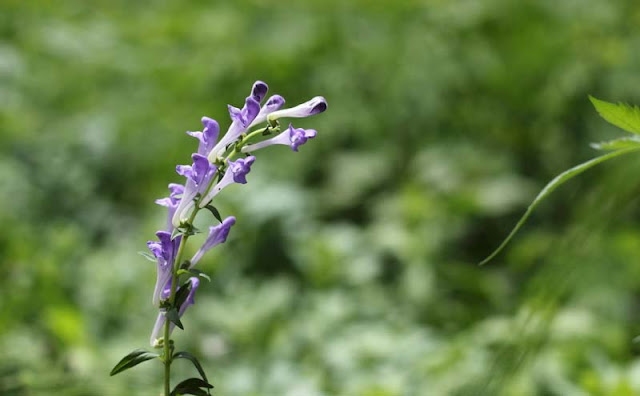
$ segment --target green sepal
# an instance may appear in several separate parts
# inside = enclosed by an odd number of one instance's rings
[[[127,355],[118,362],[110,372],[110,376],[113,376],[119,373],[135,366],[143,362],[156,358],[160,356],[159,354],[147,351],[143,349],[136,349]]]
[[[599,114],[608,122],[626,131],[636,134],[640,134],[640,108],[623,103],[616,104],[600,100],[589,95],[589,98]]]
[[[157,258],[151,254],[147,252],[143,251],[138,251],[137,253],[144,257],[146,259],[150,261],[155,263],[157,262]]]
[[[185,351],[181,351],[174,354],[172,359],[177,359],[181,358],[189,360],[194,366],[197,370],[204,381],[208,382],[208,380],[203,368],[197,358],[190,353]]]
[[[184,260],[181,264],[178,271],[188,269],[191,264],[191,261],[189,260]]]
[[[533,211],[539,204],[542,200],[552,193],[555,189],[569,180],[596,165],[618,156],[633,152],[640,151],[640,146],[637,146],[615,151],[606,154],[592,159],[567,170],[563,172],[550,181],[540,192],[529,206],[523,215],[512,230],[499,246],[486,258],[479,263],[479,265],[484,265],[494,258],[497,254],[501,252],[525,223]]]
[[[198,229],[192,224],[187,223],[185,222],[186,223],[181,223],[180,226],[176,227],[173,231],[171,237],[172,240],[176,238],[179,235],[191,236],[202,232]]]
[[[217,208],[210,204],[209,204],[204,207],[204,208],[210,211],[215,218],[221,223],[222,223],[222,218]]]
[[[208,390],[214,387],[206,381],[199,378],[190,378],[183,381],[178,384],[171,393],[171,396],[184,395],[188,394],[193,395],[202,396],[206,396],[210,393]]]
[[[181,322],[179,314],[176,308],[174,307],[173,307],[166,312],[166,318],[173,323],[179,328],[184,331],[184,327]]]

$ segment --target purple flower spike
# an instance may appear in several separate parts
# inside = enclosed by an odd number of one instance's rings
[[[268,85],[262,81],[256,81],[253,86],[252,88],[251,95],[258,103],[260,103],[264,97],[265,97],[268,91]]]
[[[327,103],[324,97],[320,96],[316,96],[310,100],[295,107],[276,111],[267,116],[269,120],[275,120],[281,118],[303,118],[324,112],[327,108]]]
[[[204,208],[222,189],[233,183],[245,184],[247,183],[246,176],[250,171],[251,167],[255,160],[255,156],[250,156],[248,157],[239,159],[235,161],[228,161],[228,168],[221,180],[214,186],[204,199],[202,199],[199,205],[200,208]]]
[[[158,306],[160,301],[161,295],[167,284],[171,280],[174,256],[182,238],[179,237],[172,240],[170,232],[162,231],[158,231],[156,234],[160,242],[150,241],[147,244],[148,248],[157,259],[157,278],[152,301],[154,305]]]
[[[152,347],[157,347],[162,336],[162,332],[166,321],[166,310],[161,310],[157,317],[154,327],[151,334],[150,343]],[[183,304],[180,306],[178,311],[179,317],[182,317],[188,307],[195,304],[195,298],[194,300],[195,293],[199,286],[200,282],[197,277],[193,277],[188,280],[191,284],[189,293]],[[169,329],[169,335],[171,334],[175,326],[172,322]]]
[[[258,115],[254,120],[249,127],[252,127],[266,121],[268,115],[277,110],[281,108],[284,104],[285,100],[282,96],[278,95],[272,95],[262,107]]]
[[[317,131],[313,129],[294,128],[291,123],[285,131],[274,137],[252,145],[248,145],[242,148],[242,153],[251,152],[266,147],[277,144],[290,146],[293,151],[298,151],[298,147],[306,143],[308,139],[312,139],[317,135]]]
[[[191,260],[190,268],[196,265],[205,253],[217,245],[225,242],[227,238],[231,228],[236,222],[235,217],[231,216],[225,219],[220,225],[209,227],[209,234],[206,240],[200,249],[196,253]]]
[[[196,138],[199,140],[198,154],[205,156],[207,156],[211,150],[214,146],[217,140],[219,132],[219,124],[214,120],[210,118],[206,117],[202,117],[202,123],[204,127],[203,132],[187,132],[187,134]]]

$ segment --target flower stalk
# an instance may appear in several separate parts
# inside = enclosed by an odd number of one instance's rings
[[[327,106],[323,97],[317,97],[291,109],[279,110],[284,104],[284,98],[279,95],[273,95],[261,106],[269,88],[264,82],[256,81],[242,109],[228,105],[231,124],[225,135],[218,141],[219,126],[216,121],[207,117],[202,117],[203,131],[186,133],[199,141],[197,152],[192,153],[192,165],[177,165],[176,173],[186,178],[184,185],[173,183],[169,184],[170,196],[155,201],[168,209],[166,229],[156,232],[159,241],[149,241],[147,245],[157,266],[157,276],[152,302],[159,310],[150,338],[151,346],[162,349],[162,354],[140,350],[135,350],[120,361],[112,371],[114,375],[147,360],[158,358],[164,363],[164,396],[178,394],[208,394],[213,385],[209,384],[202,366],[194,356],[185,351],[175,352],[175,343],[170,339],[174,327],[185,330],[180,320],[189,306],[195,303],[194,296],[200,284],[199,276],[209,279],[202,272],[193,268],[207,252],[226,241],[231,228],[236,222],[235,216],[229,216],[223,220],[218,211],[210,202],[230,184],[247,184],[246,177],[256,159],[249,151],[277,144],[287,144],[295,151],[309,139],[316,136],[316,130],[295,129],[291,124],[286,131],[274,137],[255,143],[249,143],[254,139],[280,132],[279,118],[302,118],[323,112]],[[221,224],[209,227],[209,234],[190,261],[184,258],[187,244],[191,236],[198,232],[194,226],[194,220],[202,208],[209,209]],[[193,363],[202,378],[191,378],[181,382],[171,391],[171,367],[173,359],[186,358]],[[249,130],[260,123],[266,123],[266,127]],[[233,160],[239,153],[247,153],[246,157]],[[181,275],[189,275],[189,280],[181,282]]]

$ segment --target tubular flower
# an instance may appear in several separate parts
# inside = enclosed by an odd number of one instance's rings
[[[256,81],[252,88],[251,94],[245,100],[244,108],[240,109],[228,104],[229,111],[232,122],[227,132],[224,136],[212,149],[208,156],[210,162],[215,162],[216,158],[224,153],[227,146],[237,140],[251,125],[261,110],[260,103],[263,99],[268,91],[268,85],[261,81]]]
[[[292,108],[284,109],[270,113],[267,117],[270,123],[280,118],[303,118],[324,112],[327,108],[327,103],[324,97],[320,96],[316,96],[310,100]]]
[[[244,153],[250,152],[273,145],[285,145],[290,146],[292,150],[296,152],[298,151],[298,147],[306,143],[308,139],[312,139],[317,135],[317,131],[313,129],[294,128],[291,123],[286,130],[279,134],[271,138],[255,144],[244,146],[241,151]]]
[[[232,226],[236,223],[236,217],[230,216],[225,219],[220,225],[209,227],[209,233],[207,238],[203,244],[190,261],[190,269],[197,264],[197,263],[207,251],[211,250],[215,246],[225,242]]]
[[[250,171],[252,165],[255,160],[255,156],[250,156],[245,158],[241,158],[235,161],[228,161],[228,168],[221,180],[211,189],[205,198],[201,200],[199,207],[202,208],[206,206],[222,189],[233,183],[243,184],[247,184],[246,176]]]
[[[178,207],[180,202],[180,198],[184,192],[184,186],[179,184],[172,183],[168,185],[170,192],[169,197],[158,199],[154,202],[157,204],[168,208],[167,232],[172,233],[174,228],[172,222],[173,217]]]
[[[189,216],[190,211],[194,206],[194,200],[198,193],[203,194],[206,190],[217,171],[217,167],[209,162],[205,156],[196,153],[192,155],[193,165],[177,165],[176,172],[180,175],[185,176],[187,180],[183,195],[178,207],[174,212],[172,223],[174,227],[179,227],[181,222],[185,221]]]
[[[219,131],[219,124],[214,120],[208,117],[202,117],[201,121],[204,127],[203,131],[193,132],[187,132],[187,134],[198,139],[199,141],[198,154],[203,156],[207,156],[212,149],[216,143],[218,137]]]
[[[154,305],[158,306],[159,304],[161,295],[167,284],[170,283],[172,275],[175,255],[180,244],[181,237],[171,239],[171,234],[166,231],[158,231],[156,234],[160,242],[152,241],[147,242],[147,245],[152,254],[156,257],[157,263],[157,278],[152,301]]]
[[[285,100],[282,96],[278,95],[272,95],[267,101],[261,108],[259,113],[249,127],[252,127],[266,121],[268,115],[277,110],[281,108],[284,104]]]

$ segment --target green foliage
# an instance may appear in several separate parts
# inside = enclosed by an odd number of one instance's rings
[[[616,104],[603,101],[590,96],[589,98],[600,115],[606,120],[612,124],[626,131],[636,134],[640,134],[640,108],[623,103]]]
[[[150,301],[156,269],[136,254],[166,221],[166,212],[152,201],[167,195],[166,183],[182,181],[174,172],[176,164],[187,164],[198,143],[183,131],[201,129],[200,116],[208,115],[229,126],[226,104],[241,105],[253,80],[263,79],[292,106],[316,94],[326,96],[331,110],[315,119],[294,121],[294,127],[316,127],[319,135],[295,154],[284,146],[261,150],[246,185],[230,186],[214,203],[221,213],[238,218],[227,243],[197,264],[213,281],[199,288],[196,303],[181,320],[192,332],[175,332],[176,344],[198,357],[218,395],[425,395],[551,395],[612,395],[629,389],[639,395],[637,347],[629,341],[640,332],[637,310],[640,295],[638,185],[640,155],[592,168],[548,196],[500,260],[479,269],[475,264],[511,229],[536,192],[559,172],[592,157],[588,142],[617,138],[594,113],[587,94],[640,104],[639,3],[635,1],[464,0],[421,2],[324,1],[278,2],[58,2],[0,1],[0,221],[0,346],[0,394],[86,396],[159,395],[162,374],[158,364],[141,364],[128,376],[102,376],[134,345],[145,345],[157,315]],[[191,366],[175,363],[175,380],[195,376]],[[206,235],[197,234],[185,258],[190,258]],[[195,225],[204,230],[216,220],[205,217]]]
[[[198,378],[190,378],[183,381],[178,384],[171,393],[171,396],[184,395],[190,394],[191,395],[196,395],[205,396],[209,394],[208,390],[214,387],[206,381]]]
[[[632,136],[633,137],[624,137],[608,141],[597,143],[592,143],[591,147],[599,150],[610,151],[615,150],[626,149],[640,146],[640,139],[636,137]]]
[[[185,351],[180,351],[175,353],[174,354],[172,358],[173,359],[186,359],[190,361],[194,366],[204,381],[208,383],[208,380],[203,368],[201,364],[197,358],[190,353]]]
[[[136,366],[141,363],[159,357],[158,353],[149,352],[142,349],[138,349],[133,351],[120,360],[114,367],[111,371],[109,376],[113,376],[119,373]]]

